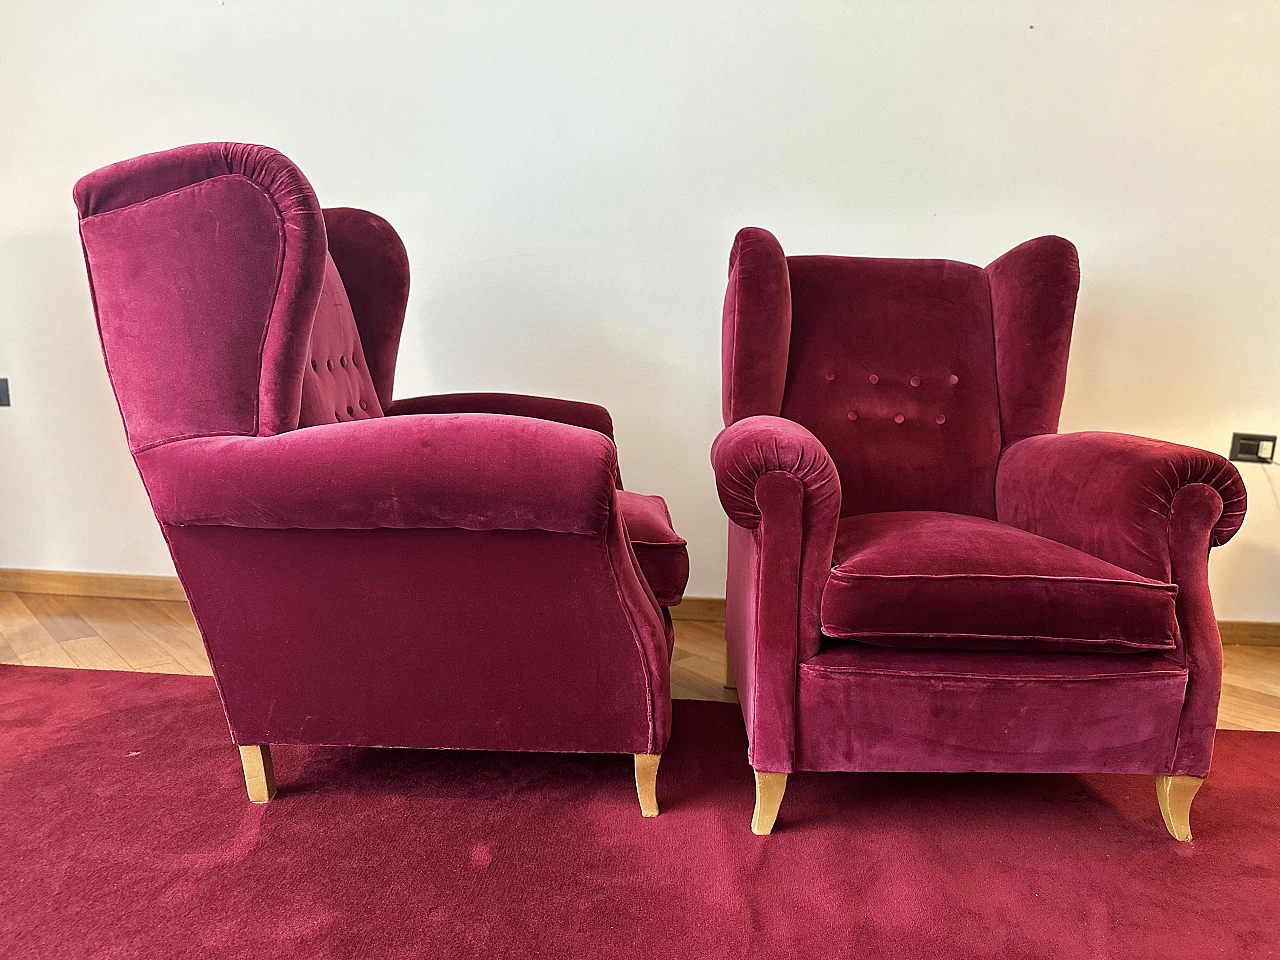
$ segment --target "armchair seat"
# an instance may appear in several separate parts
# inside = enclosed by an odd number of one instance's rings
[[[686,542],[675,532],[667,506],[662,497],[617,490],[616,501],[640,568],[658,603],[664,606],[673,606],[680,603],[689,578],[689,560]]]
[[[1116,653],[1173,650],[1177,647],[1176,585],[1145,578],[1061,543],[985,518],[929,511],[898,511],[850,516],[839,522],[833,555],[833,569],[821,599],[822,634],[883,647],[985,651],[1086,651]]]

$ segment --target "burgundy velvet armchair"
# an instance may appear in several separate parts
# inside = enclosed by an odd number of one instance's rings
[[[642,813],[655,816],[657,762],[669,735],[670,606],[679,602],[688,574],[688,558],[661,499],[622,491],[609,414],[593,404],[512,395],[472,394],[392,400],[392,386],[409,284],[407,255],[392,226],[370,212],[322,208],[307,180],[284,155],[263,146],[205,143],[125,161],[87,175],[74,190],[103,353],[133,454],[203,636],[252,800],[265,803],[274,792],[270,744],[303,744],[633,753]]]
[[[1230,540],[1245,516],[1245,491],[1236,469],[1220,456],[1174,444],[1109,433],[1057,434],[1079,276],[1076,249],[1066,240],[1047,236],[1023,244],[984,268],[956,262],[786,255],[766,230],[747,227],[734,240],[723,318],[723,413],[726,426],[711,450],[719,494],[730,521],[726,637],[746,723],[758,791],[752,830],[770,833],[791,771],[925,771],[1107,772],[1155,775],[1160,808],[1171,835],[1188,840],[1190,803],[1210,767],[1223,655],[1206,578],[1209,549]]]

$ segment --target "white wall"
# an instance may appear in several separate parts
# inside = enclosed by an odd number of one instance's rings
[[[1231,430],[1280,430],[1275,358],[1280,352],[1280,7],[1276,2],[776,2],[477,2],[41,2],[0,7],[0,375],[12,378],[13,407],[0,410],[0,566],[166,574],[172,570],[129,459],[96,344],[69,189],[80,174],[117,159],[196,140],[249,140],[276,145],[302,166],[325,204],[366,206],[396,223],[410,252],[415,277],[397,391],[510,390],[592,399],[613,410],[628,486],[665,495],[693,553],[692,595],[722,594],[724,525],[706,455],[719,424],[719,314],[729,242],[742,224],[769,226],[789,251],[958,258],[983,263],[1029,236],[1057,232],[1078,243],[1084,273],[1063,427],[1138,432],[1225,452]],[[1223,618],[1280,621],[1280,508],[1259,467],[1243,469],[1253,502],[1244,531],[1214,559],[1216,602]]]

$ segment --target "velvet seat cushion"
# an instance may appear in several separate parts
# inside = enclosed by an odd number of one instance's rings
[[[882,646],[923,649],[1122,652],[1170,650],[1177,646],[1176,586],[1142,577],[1065,545],[997,522],[964,515],[922,511],[864,514],[840,520],[833,558],[833,569],[822,598],[821,615],[824,635]]]
[[[616,493],[618,507],[623,519],[639,565],[656,599],[664,606],[673,606],[680,603],[689,575],[689,561],[686,543],[674,530],[668,509],[662,497],[643,495],[619,489]]]

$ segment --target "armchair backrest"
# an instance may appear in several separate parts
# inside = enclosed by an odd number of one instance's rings
[[[826,447],[841,477],[843,515],[896,510],[935,510],[995,518],[995,469],[1003,447],[1026,436],[1057,431],[1079,270],[1072,245],[1052,236],[1025,243],[986,269],[952,261],[813,256],[786,257],[775,237],[756,227],[740,231],[731,258],[724,317],[723,395],[725,424],[753,415],[777,415],[805,426]]]
[[[379,416],[390,395],[408,280],[403,246],[385,221],[354,209],[322,211],[310,185],[299,169],[278,151],[254,144],[197,144],[116,163],[85,176],[74,188],[83,244],[104,355],[133,453],[179,438],[218,435],[272,435],[320,423]]]

